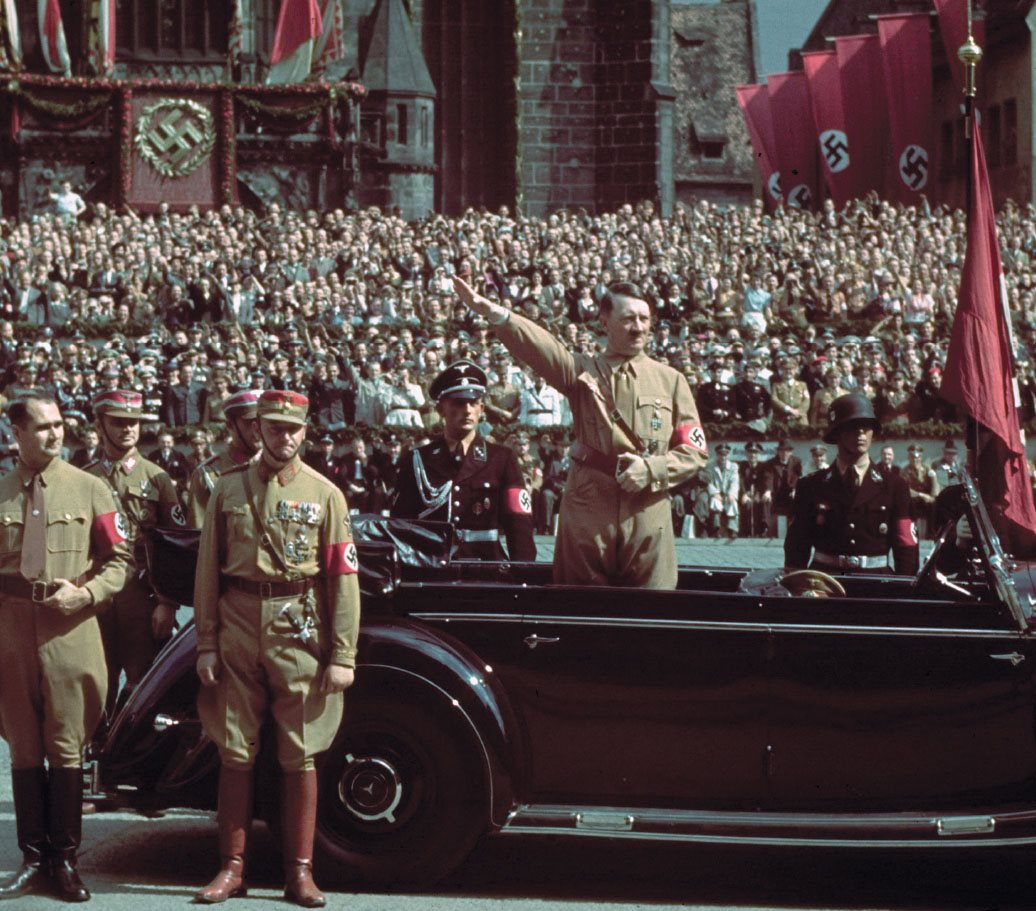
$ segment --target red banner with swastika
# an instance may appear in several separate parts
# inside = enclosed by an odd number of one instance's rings
[[[767,75],[777,154],[780,168],[782,189],[786,203],[794,208],[809,209],[814,207],[818,197],[817,170],[817,144],[810,106],[809,91],[805,74],[800,71]]]
[[[217,149],[220,115],[216,93],[200,91],[187,96],[165,93],[134,91],[130,108],[131,152],[130,182],[126,202],[134,208],[146,211],[155,209],[162,202],[168,202],[172,207],[180,209],[193,205],[212,207],[218,204],[220,177]]]
[[[888,112],[891,148],[886,179],[886,190],[889,197],[903,204],[919,204],[928,186],[932,158],[931,139],[932,58],[929,14],[925,13],[879,16],[877,21]]]
[[[836,52],[832,51],[804,52],[802,56],[809,92],[821,166],[830,194],[836,205],[840,208],[851,198],[851,186],[846,172],[850,165],[852,155],[846,130]]]
[[[772,118],[767,85],[762,84],[736,86],[737,99],[743,115],[755,156],[756,163],[763,185],[763,196],[768,209],[773,210],[781,198],[779,166],[777,160]]]
[[[846,120],[846,131],[851,151],[851,162],[845,172],[851,198],[864,198],[872,189],[882,194],[884,181],[884,164],[888,142],[888,124],[885,107],[880,43],[877,35],[850,35],[836,38],[835,43],[840,79],[843,110],[852,114]]]

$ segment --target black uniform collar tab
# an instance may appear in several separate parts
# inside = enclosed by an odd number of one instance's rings
[[[469,449],[469,453],[474,460],[480,462],[486,462],[488,457],[486,442],[480,436],[476,436]]]

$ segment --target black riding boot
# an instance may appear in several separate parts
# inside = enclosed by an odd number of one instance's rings
[[[0,900],[14,898],[30,892],[45,891],[49,884],[46,866],[46,859],[48,843],[47,830],[47,772],[43,767],[12,770],[13,796],[16,819],[16,833],[18,846],[22,852],[23,860],[19,869],[12,877],[0,884]]]
[[[51,768],[49,774],[50,813],[49,820],[49,829],[52,860],[52,877],[58,896],[66,902],[84,902],[90,900],[90,893],[81,880],[77,871],[77,854],[81,841],[82,807],[82,768]]]

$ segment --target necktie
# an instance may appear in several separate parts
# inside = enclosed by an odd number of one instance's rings
[[[859,487],[860,480],[859,475],[854,466],[850,466],[846,471],[845,480],[847,488],[850,492],[855,493]]]
[[[614,384],[615,388],[614,394],[617,411],[632,425],[633,409],[633,386],[632,377],[627,364],[624,364],[616,370]]]
[[[24,578],[30,581],[38,579],[43,573],[45,567],[46,547],[46,524],[44,508],[44,494],[40,474],[35,474],[28,492],[21,554],[20,571]]]

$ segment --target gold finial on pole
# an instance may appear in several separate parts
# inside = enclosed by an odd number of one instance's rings
[[[975,99],[977,91],[976,86],[976,74],[977,66],[983,55],[982,48],[976,43],[973,34],[972,0],[968,0],[967,7],[967,28],[968,36],[966,42],[958,49],[958,57],[964,66],[964,84],[963,93],[965,97],[965,133],[967,138],[971,139],[971,134]]]

